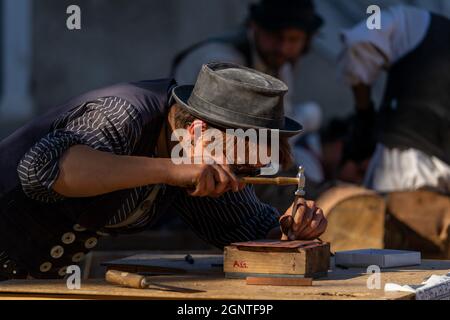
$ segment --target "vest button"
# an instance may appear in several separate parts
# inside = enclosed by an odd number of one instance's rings
[[[62,239],[61,239],[63,243],[67,245],[71,244],[75,241],[76,237],[74,233],[70,232],[63,234]]]
[[[60,268],[58,272],[58,275],[62,277],[64,277],[67,273],[67,266]]]
[[[79,262],[84,258],[85,254],[81,252],[77,253],[72,256],[72,262],[77,263]]]
[[[16,274],[14,272],[16,267],[15,263],[12,261],[7,261],[7,262],[3,264],[3,269],[5,269],[5,272],[10,273]]]
[[[97,238],[93,237],[90,238],[85,241],[85,246],[87,249],[91,249],[95,247],[96,246],[98,242]]]
[[[64,253],[64,248],[61,246],[55,246],[51,249],[50,253],[51,257],[55,259],[58,259],[62,257]]]
[[[40,271],[44,273],[48,272],[52,267],[52,263],[48,262],[45,262],[40,265]]]
[[[87,230],[87,229],[78,224],[75,224],[73,227],[74,230],[78,232],[83,232]]]

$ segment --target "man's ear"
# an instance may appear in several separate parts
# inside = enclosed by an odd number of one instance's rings
[[[203,121],[198,119],[196,119],[189,125],[187,129],[190,135],[193,137],[200,135],[201,135],[205,132],[207,128],[207,124]]]
[[[194,136],[194,130],[195,126],[194,123],[191,123],[187,128],[187,130],[191,136]]]

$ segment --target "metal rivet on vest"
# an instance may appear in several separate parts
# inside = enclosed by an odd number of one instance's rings
[[[79,262],[84,258],[85,254],[81,252],[74,254],[72,258],[72,262],[77,263]]]
[[[16,272],[18,271],[14,270],[11,272],[15,275],[18,273]]]
[[[88,249],[90,249],[94,248],[97,244],[98,242],[97,238],[93,237],[88,239],[87,239],[85,243],[85,247]]]
[[[71,244],[75,241],[76,237],[74,233],[70,232],[63,234],[62,239],[61,239],[64,244],[69,245],[67,244]]]
[[[9,268],[8,267],[8,264],[4,264],[3,267],[5,269]]]
[[[64,248],[61,246],[55,246],[51,249],[50,253],[51,257],[55,259],[61,258],[63,256],[64,252]]]
[[[75,224],[73,227],[74,230],[78,232],[83,232],[87,230],[87,229],[78,224]]]
[[[48,262],[46,262],[40,265],[40,271],[44,273],[49,271],[52,267],[52,263]]]
[[[59,276],[64,277],[67,273],[67,266],[64,266],[66,267],[61,267],[63,268],[59,269],[58,274]]]

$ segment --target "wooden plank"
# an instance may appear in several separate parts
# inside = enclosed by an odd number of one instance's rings
[[[21,295],[73,299],[119,299],[184,299],[251,300],[308,300],[312,299],[325,300],[361,299],[365,300],[372,299],[377,300],[410,298],[411,294],[399,293],[386,294],[381,290],[367,290],[366,283],[368,277],[345,278],[337,280],[331,280],[317,281],[313,287],[277,287],[277,291],[270,287],[252,286],[247,286],[244,280],[231,280],[214,277],[202,278],[198,276],[189,275],[177,277],[160,277],[154,280],[160,283],[200,290],[205,292],[190,294],[169,292],[165,291],[130,289],[113,286],[101,280],[91,280],[85,283],[83,282],[80,290],[68,290],[64,281],[13,281],[0,285],[0,292],[4,297],[13,296]],[[419,282],[416,275],[416,283],[420,283],[423,279],[422,275]],[[398,282],[398,277],[394,278],[387,278]]]
[[[312,286],[312,278],[297,278],[275,277],[247,277],[246,280],[246,284],[249,285],[258,285],[279,286]]]
[[[368,291],[366,287],[366,278],[355,281],[346,280],[318,282],[313,287],[277,287],[276,291],[272,287],[256,286],[247,286],[245,280],[232,280],[213,277],[202,278],[198,276],[188,275],[176,277],[161,277],[154,280],[160,283],[166,283],[170,285],[198,290],[203,292],[189,294],[155,290],[151,289],[131,289],[113,286],[101,280],[91,280],[85,283],[83,282],[80,290],[68,290],[64,281],[15,281],[0,285],[0,294],[5,297],[16,296],[20,293],[29,296],[46,296],[55,298],[74,299],[169,299],[193,300],[198,299],[221,300],[308,300],[312,299],[325,300],[361,299],[365,300],[370,299],[380,300],[405,298],[405,294],[385,294],[379,290]]]
[[[52,281],[46,280],[23,281],[19,280],[0,283],[0,299],[32,298],[47,299],[185,299],[240,300],[347,300],[379,300],[414,299],[414,294],[401,292],[393,293],[386,293],[382,290],[368,290],[367,285],[368,276],[365,269],[345,269],[335,268],[332,262],[332,270],[326,278],[315,281],[312,287],[279,287],[275,288],[268,286],[247,286],[245,280],[235,280],[225,279],[222,272],[205,276],[187,274],[180,276],[165,276],[155,277],[153,281],[164,284],[196,290],[201,292],[189,294],[146,289],[142,290],[123,288],[108,284],[103,280],[96,280],[82,281],[80,290],[68,290],[65,281],[59,280]],[[417,285],[433,274],[441,275],[450,273],[450,261],[439,261],[423,260],[421,266],[403,268],[387,269],[383,271],[381,279],[381,289],[388,282],[402,284]]]
[[[314,245],[320,244],[321,242],[317,240],[311,241],[290,241],[268,240],[261,240],[259,241],[255,241],[236,243],[232,243],[231,246],[235,246],[239,248],[247,248],[270,249],[298,249],[303,248],[310,247]]]

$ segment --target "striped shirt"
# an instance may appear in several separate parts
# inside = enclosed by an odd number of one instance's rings
[[[87,145],[94,149],[121,155],[130,155],[142,131],[142,127],[137,110],[127,102],[117,97],[99,99],[81,106],[56,121],[53,126],[55,130],[39,141],[24,157],[17,168],[24,192],[33,199],[49,203],[64,200],[62,196],[53,191],[52,187],[58,177],[59,169],[58,162],[63,153],[72,146],[79,144]],[[126,200],[118,210],[115,216],[110,220],[109,224],[113,225],[124,221],[151,190],[153,186],[146,186],[133,189]],[[139,226],[143,221],[138,221]],[[135,227],[133,224],[128,227]]]
[[[59,160],[65,151],[72,146],[82,144],[97,150],[122,155],[132,155],[144,128],[144,124],[137,108],[119,97],[107,97],[86,103],[59,118],[53,125],[53,130],[39,141],[25,154],[18,167],[18,172],[22,187],[28,197],[46,203],[64,201],[64,197],[51,189],[59,174]],[[239,193],[229,192],[219,198],[199,198],[191,197],[181,188],[168,188],[160,186],[163,192],[168,191],[177,193],[171,207],[193,230],[199,237],[216,246],[223,247],[231,242],[252,240],[264,238],[270,230],[278,225],[279,214],[274,208],[259,201],[256,196],[253,187],[249,186]],[[124,222],[138,209],[147,198],[155,186],[150,185],[130,190],[128,195],[106,227]],[[138,219],[123,228],[128,230],[139,229],[148,225],[156,218],[154,206],[149,206]]]

